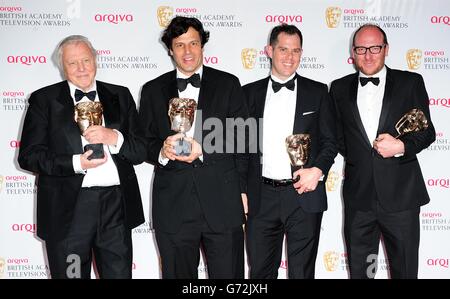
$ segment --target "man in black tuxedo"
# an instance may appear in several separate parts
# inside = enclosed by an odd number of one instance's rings
[[[374,278],[376,269],[374,265],[378,252],[380,237],[383,237],[392,278],[417,278],[418,266],[419,232],[420,232],[419,219],[420,206],[430,201],[416,155],[435,141],[435,131],[430,118],[427,94],[422,76],[415,73],[390,69],[385,64],[385,58],[388,54],[389,46],[385,32],[377,25],[367,24],[360,27],[353,36],[352,53],[357,72],[332,82],[330,93],[336,105],[339,150],[345,160],[345,178],[343,188],[345,215],[344,231],[351,278]],[[405,113],[414,108],[421,109],[428,120],[428,129],[421,131],[408,133],[398,138],[395,126]]]
[[[90,278],[92,251],[94,252],[96,267],[101,278],[131,278],[132,260],[132,250],[131,229],[144,222],[144,218],[139,188],[133,166],[142,162],[145,155],[145,142],[139,125],[135,103],[128,89],[124,87],[96,81],[96,51],[85,36],[73,35],[64,39],[57,48],[58,63],[67,80],[38,90],[31,94],[24,123],[18,160],[21,167],[38,175],[37,211],[37,235],[46,241],[47,255],[52,278]],[[77,103],[91,101],[100,102],[103,107],[103,125],[90,126],[82,137],[74,117],[74,108]],[[83,153],[83,145],[103,143],[104,158],[89,159],[92,149]]]
[[[244,91],[247,97],[250,116],[259,122],[258,128],[263,127],[263,135],[260,131],[256,136],[262,136],[262,140],[258,140],[258,151],[250,155],[248,162],[247,196],[248,200],[247,247],[250,266],[250,278],[277,278],[279,266],[281,261],[283,240],[285,235],[287,240],[288,278],[314,278],[315,266],[323,211],[327,210],[327,202],[325,186],[326,176],[337,154],[334,124],[334,111],[326,85],[298,75],[296,71],[300,63],[303,39],[300,30],[293,25],[282,24],[273,28],[270,37],[270,44],[265,48],[272,63],[270,76],[244,86]],[[309,134],[311,141],[309,158],[303,169],[291,166],[284,139],[291,134]]]
[[[240,117],[247,118],[247,112],[244,95],[238,78],[230,74],[203,65],[203,47],[208,40],[209,32],[204,31],[201,22],[195,18],[175,17],[164,32],[162,38],[176,66],[175,70],[166,73],[146,83],[142,88],[139,113],[148,143],[147,160],[155,166],[152,200],[153,225],[161,259],[163,278],[198,278],[199,248],[203,248],[208,269],[208,278],[244,278],[244,257],[243,233],[244,213],[241,199],[240,168],[239,156],[226,150],[224,138],[229,141],[233,138],[225,128],[226,120]],[[198,104],[194,119],[194,128],[190,129],[184,139],[192,144],[191,154],[187,156],[176,155],[174,147],[182,135],[171,130],[171,124],[167,113],[170,100],[176,97],[194,99]],[[207,122],[215,119],[218,126],[210,127]],[[206,141],[215,133],[219,133],[209,145]]]

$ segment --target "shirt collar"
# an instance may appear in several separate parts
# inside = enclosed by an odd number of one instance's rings
[[[187,78],[191,77],[191,75],[189,76],[186,75],[181,72],[178,68],[177,66],[176,71],[177,78],[187,79]],[[203,66],[202,64],[194,73],[195,74],[199,74],[200,76],[200,78],[202,78]]]
[[[387,71],[386,66],[382,66],[384,67],[377,73],[369,76],[364,74],[361,72],[359,72],[359,77],[377,77],[381,80],[379,81],[385,80]]]
[[[290,77],[285,80],[281,80],[274,75],[273,75],[272,71],[270,75],[272,79],[273,81],[274,79],[274,81],[282,84],[287,82],[293,78],[295,78],[293,77],[297,74],[296,73],[295,71]]]

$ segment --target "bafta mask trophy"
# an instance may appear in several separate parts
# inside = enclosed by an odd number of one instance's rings
[[[100,102],[90,102],[81,102],[75,105],[75,114],[74,116],[79,128],[82,136],[90,125],[102,125],[102,118],[103,108]],[[84,148],[85,151],[89,150],[93,150],[93,152],[88,158],[88,160],[100,158],[104,158],[103,145],[104,144],[99,143],[95,144],[87,144]]]
[[[309,134],[295,134],[287,137],[285,140],[286,147],[292,166],[297,167],[303,168],[307,161],[309,157],[310,146],[311,142]],[[299,178],[298,177],[293,180],[298,182]]]
[[[428,128],[428,121],[422,110],[416,109],[412,109],[403,115],[400,120],[396,123],[395,127],[398,134],[395,138],[398,138],[407,133],[411,132],[415,132],[422,131]]]
[[[195,111],[197,107],[197,103],[193,99],[183,98],[172,98],[169,102],[169,108],[168,113],[171,123],[171,129],[176,132],[184,134],[191,129],[194,119]],[[182,137],[178,142],[178,143],[175,147],[176,155],[183,156],[189,156],[191,152],[191,144]]]

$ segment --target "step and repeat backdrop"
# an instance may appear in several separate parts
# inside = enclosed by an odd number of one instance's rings
[[[0,277],[11,279],[49,277],[43,243],[35,234],[36,187],[34,174],[20,170],[17,161],[22,125],[30,93],[39,88],[63,80],[51,56],[58,42],[70,34],[82,34],[90,39],[98,53],[98,80],[128,86],[138,105],[141,85],[174,67],[160,39],[161,32],[175,15],[198,17],[212,34],[204,50],[204,64],[233,73],[245,84],[267,76],[270,69],[270,62],[264,50],[271,28],[281,22],[298,25],[304,36],[302,61],[298,71],[301,75],[329,84],[333,80],[354,71],[350,51],[350,37],[357,27],[367,22],[376,23],[386,31],[391,48],[385,64],[391,67],[423,74],[428,92],[431,114],[437,133],[436,142],[418,155],[432,203],[421,208],[421,238],[419,268],[419,278],[450,278],[450,172],[450,122],[450,2],[443,0],[369,0],[365,1],[293,0],[249,0],[245,1],[187,0],[172,1],[68,0],[16,1],[0,0],[0,242]],[[324,215],[316,268],[316,278],[347,278],[347,261],[343,242],[341,185],[343,160],[338,156],[327,181],[329,209]],[[147,164],[135,166],[138,175],[147,222],[133,230],[134,253],[133,278],[160,278],[160,264],[152,227],[151,210],[151,191],[153,167]],[[388,265],[381,245],[376,278],[386,278]],[[287,262],[284,255],[279,270],[279,278],[286,278]],[[198,270],[200,278],[206,278],[206,266],[202,259]]]

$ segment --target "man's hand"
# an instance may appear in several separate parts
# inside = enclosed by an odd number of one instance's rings
[[[105,158],[88,160],[88,158],[93,152],[92,150],[88,150],[80,156],[81,167],[84,171],[85,170],[92,168],[95,168],[107,162],[107,155],[104,155],[104,157]]]
[[[191,163],[201,156],[202,154],[202,149],[199,143],[192,138],[190,137],[184,137],[184,140],[191,143],[192,147],[191,148],[191,154],[188,156],[179,156],[175,155],[175,159],[179,161],[190,163]]]
[[[245,216],[247,219],[248,209],[248,199],[246,193],[241,193],[241,197],[244,210]]]
[[[115,146],[117,144],[118,136],[117,132],[116,132],[112,129],[97,125],[93,125],[95,126],[89,126],[87,130],[85,132],[84,136],[89,143],[102,143],[108,145],[113,145]]]
[[[163,158],[167,158],[173,161],[174,160],[176,159],[176,152],[174,148],[174,147],[178,142],[179,139],[183,137],[183,134],[179,133],[171,136],[168,136],[164,142],[160,152],[162,157]]]
[[[376,151],[384,158],[389,158],[394,156],[398,154],[403,154],[405,149],[404,148],[404,143],[400,140],[395,138],[389,134],[384,133],[386,134],[381,134],[377,137],[373,143],[373,146]]]
[[[296,189],[299,194],[301,194],[305,192],[310,192],[315,190],[317,186],[319,180],[323,174],[321,169],[320,169],[316,167],[311,167],[313,168],[306,168],[297,170],[293,175],[294,178],[300,176],[300,180],[294,184],[294,188]]]

